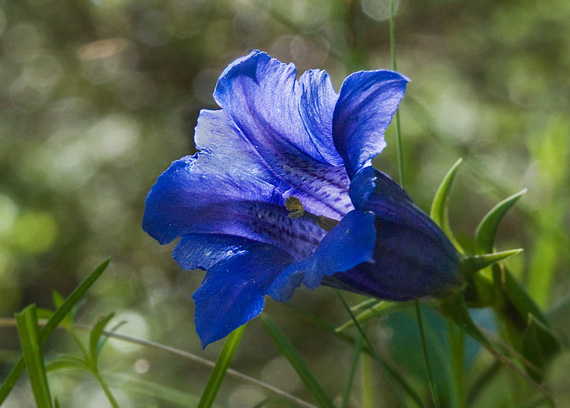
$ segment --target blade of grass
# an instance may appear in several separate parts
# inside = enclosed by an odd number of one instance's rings
[[[315,377],[313,375],[291,342],[267,314],[261,313],[260,318],[268,333],[275,343],[283,355],[289,362],[298,374],[300,378],[305,385],[307,389],[313,396],[321,408],[335,408],[331,400]]]
[[[350,308],[339,290],[336,290],[337,294],[346,310],[349,315],[354,322],[356,327],[360,333],[366,343],[372,352],[373,357],[379,365],[390,384],[393,390],[400,401],[404,407],[408,407],[405,399],[401,391],[397,385],[390,371],[387,366],[375,350],[365,333],[361,326],[356,319]]]
[[[305,319],[315,324],[322,329],[342,341],[353,346],[356,341],[353,337],[343,332],[337,332],[334,326],[325,321],[321,318],[312,314],[307,311],[286,303],[286,307],[287,307]],[[422,400],[419,395],[414,389],[408,381],[404,378],[393,368],[390,365],[386,364],[386,366],[391,375],[406,394],[409,397],[414,401],[417,406],[423,406]],[[368,355],[373,356],[374,351],[370,349],[369,344],[363,344],[362,351]],[[351,319],[351,323],[354,324],[354,323]]]
[[[17,325],[19,337],[25,363],[28,368],[28,373],[35,401],[38,408],[53,408],[52,404],[41,347],[39,339],[39,330],[37,320],[36,305],[30,305],[21,312],[16,314]]]
[[[107,259],[88,276],[70,295],[65,301],[56,311],[39,333],[39,341],[42,346],[49,337],[75,305],[95,282],[109,265],[110,259]],[[9,374],[0,388],[0,405],[3,403],[13,388],[25,369],[24,357],[21,357]]]
[[[236,351],[246,327],[246,325],[243,325],[231,332],[225,341],[223,348],[218,358],[215,366],[211,374],[205,389],[198,404],[198,408],[208,408],[212,406],[227,370]]]
[[[466,408],[465,381],[464,377],[465,371],[464,349],[465,345],[465,333],[460,329],[451,321],[447,320],[447,330],[450,347],[450,363],[454,382],[455,402],[455,406],[458,408]]]
[[[360,368],[361,390],[361,403],[363,408],[375,408],[375,403],[374,386],[373,379],[372,358],[370,355],[366,355],[362,354],[360,361]]]
[[[434,405],[434,407],[439,408],[441,407],[441,405],[434,380],[433,376],[426,343],[424,331],[420,305],[418,300],[416,298],[414,302],[415,306],[415,310],[417,319],[420,338],[422,349],[422,353],[424,358],[424,362],[427,374],[429,387]]]
[[[340,408],[347,408],[353,384],[357,366],[362,354],[362,348],[363,340],[362,336],[358,336],[354,345],[354,347],[347,376],[346,383],[343,392],[342,398],[342,402]]]
[[[398,165],[400,186],[405,189],[405,182],[403,160],[403,155],[402,140],[400,126],[400,119],[399,110],[397,110],[395,114],[395,124]],[[390,10],[389,26],[390,30],[390,45],[392,68],[395,72],[397,69],[396,45],[395,26],[395,7],[394,0],[390,0],[389,6]]]

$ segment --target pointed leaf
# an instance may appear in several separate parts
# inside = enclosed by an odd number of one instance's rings
[[[320,384],[311,372],[293,345],[281,330],[268,315],[261,313],[260,318],[265,328],[285,358],[289,361],[305,385],[307,389],[313,396],[320,406],[324,408],[334,408],[334,405]]]
[[[561,347],[559,343],[550,328],[541,322],[531,314],[529,314],[528,324],[523,334],[522,342],[523,348],[523,355],[537,367],[541,370],[545,369],[549,361],[557,354],[561,351]],[[542,374],[529,370],[528,371],[529,374],[535,381],[540,382],[542,379]]]
[[[108,334],[102,333],[101,338],[100,337],[97,347],[97,351],[96,349],[97,354],[100,354],[101,350],[106,342],[109,338],[110,337]],[[126,320],[123,320],[114,325],[108,332],[113,333],[117,332],[119,328],[128,323]]]
[[[470,277],[474,273],[478,271],[494,264],[511,256],[516,255],[522,252],[522,249],[514,249],[516,250],[511,250],[494,253],[484,254],[482,255],[468,256],[462,259],[461,264],[462,273],[463,273],[465,277]]]
[[[396,302],[380,301],[376,301],[375,305],[367,309],[355,317],[357,322],[361,324],[373,318],[379,318],[390,314],[403,309],[409,308],[412,304],[405,302]],[[335,329],[336,332],[340,332],[346,329],[355,325],[354,319],[353,321],[352,319]]]
[[[92,364],[96,367],[98,357],[99,353],[99,341],[103,331],[105,327],[114,316],[114,311],[108,315],[100,319],[95,325],[92,330],[90,334],[89,345],[89,354]]]
[[[525,321],[531,315],[544,325],[549,325],[541,310],[523,287],[518,282],[511,273],[508,268],[505,268],[503,276],[504,276],[504,283],[502,288],[508,299],[514,306],[518,312],[523,318]]]
[[[51,372],[60,370],[65,369],[78,369],[87,371],[91,371],[86,361],[83,359],[73,355],[66,354],[50,358],[46,363],[46,368],[47,372]]]
[[[209,378],[208,382],[197,407],[200,408],[210,408],[213,404],[226,372],[236,351],[246,327],[246,325],[242,325],[229,334],[226,339],[222,350],[216,362],[216,364]]]
[[[497,232],[498,226],[500,222],[506,213],[527,190],[525,189],[518,193],[509,197],[498,204],[488,212],[479,225],[476,230],[475,237],[475,241],[477,253],[491,253],[493,250],[495,237]]]
[[[57,291],[55,290],[53,291],[52,292],[52,300],[56,309],[58,309],[63,304],[65,300],[61,294]],[[61,323],[68,331],[72,326],[73,322],[73,314],[74,316],[73,310],[65,316]]]
[[[52,317],[40,331],[39,336],[40,344],[44,344],[51,334],[57,327],[86,292],[97,280],[109,265],[110,259],[108,259],[99,266],[75,289],[61,306],[55,312]],[[10,372],[0,388],[0,405],[3,403],[15,385],[25,368],[24,358],[20,358],[18,362]]]
[[[19,337],[25,363],[27,367],[30,381],[35,401],[38,408],[52,408],[52,403],[46,373],[39,335],[39,327],[37,321],[36,305],[31,305],[26,308],[20,313],[16,313],[16,318]]]
[[[452,320],[469,335],[488,351],[499,361],[508,367],[514,372],[546,396],[550,397],[549,392],[533,379],[515,365],[506,357],[497,351],[475,324],[469,315],[465,300],[461,293],[455,293],[446,298],[441,301],[440,306],[441,312]]]
[[[451,190],[451,187],[460,165],[463,159],[459,159],[448,172],[438,189],[433,199],[430,214],[430,216],[445,233],[452,243],[460,253],[464,252],[454,236],[449,225],[448,217],[447,200]]]

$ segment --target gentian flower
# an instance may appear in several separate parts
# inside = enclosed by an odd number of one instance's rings
[[[309,70],[297,79],[295,65],[282,63],[262,52],[254,51],[230,64],[220,76],[213,96],[221,110],[202,110],[195,130],[196,154],[176,161],[160,176],[147,197],[143,229],[163,245],[181,237],[173,251],[174,258],[184,270],[202,269],[207,271],[201,286],[193,295],[196,305],[195,322],[203,347],[225,336],[260,313],[267,295],[278,301],[287,301],[301,284],[313,289],[322,284],[383,299],[400,301],[426,296],[442,296],[460,285],[458,253],[443,233],[427,215],[422,212],[396,183],[371,167],[372,160],[385,146],[384,133],[404,94],[408,79],[399,73],[384,70],[357,72],[346,78],[337,95],[326,71]]]

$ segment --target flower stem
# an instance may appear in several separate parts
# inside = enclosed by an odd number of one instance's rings
[[[456,401],[454,405],[458,408],[465,408],[466,406],[465,384],[464,379],[464,357],[465,333],[461,330],[452,322],[448,320],[447,325],[448,336],[450,344],[450,358],[452,373],[454,381],[455,397]]]
[[[418,299],[414,299],[415,307],[418,324],[419,333],[422,347],[422,351],[427,372],[428,382],[434,405],[435,408],[440,408],[441,406],[435,383],[433,377],[426,343],[420,304]]]
[[[405,182],[403,162],[403,154],[399,110],[397,110],[395,114],[395,120],[396,142],[399,176],[400,184],[403,189],[405,189]],[[390,34],[390,46],[392,66],[392,70],[397,71],[396,52],[395,27],[395,7],[394,0],[390,0],[390,16],[389,20]]]

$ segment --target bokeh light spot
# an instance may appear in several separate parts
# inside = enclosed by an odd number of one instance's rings
[[[15,245],[25,252],[37,254],[47,251],[53,244],[57,236],[58,230],[57,226],[52,216],[44,212],[28,212],[17,218],[14,227],[14,232],[13,237]]]

